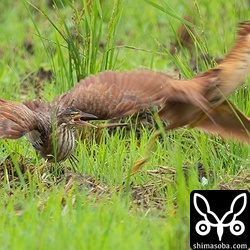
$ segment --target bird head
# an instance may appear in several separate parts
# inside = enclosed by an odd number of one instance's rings
[[[83,112],[73,107],[68,107],[68,108],[62,111],[59,111],[57,115],[57,121],[59,125],[64,123],[65,124],[69,125],[67,126],[72,126],[72,127],[77,125],[80,126],[82,125],[94,127],[96,128],[97,127],[85,121],[94,119],[93,120],[97,119],[98,118],[94,115]]]

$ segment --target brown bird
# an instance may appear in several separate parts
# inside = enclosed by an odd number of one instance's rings
[[[17,139],[24,136],[31,142],[34,147],[43,157],[51,162],[58,162],[67,159],[74,160],[73,151],[75,143],[74,132],[74,127],[78,125],[90,125],[85,121],[89,120],[118,118],[129,115],[139,110],[160,104],[166,98],[173,100],[181,100],[196,104],[197,103],[206,110],[207,108],[204,98],[200,96],[199,92],[192,94],[192,86],[186,86],[162,73],[149,70],[135,70],[126,72],[110,71],[106,71],[102,72],[97,75],[91,75],[78,83],[68,92],[58,96],[50,103],[30,100],[23,103],[15,102],[0,98],[0,138]]]
[[[20,103],[0,99],[0,137],[4,138],[15,139],[25,136],[41,154],[45,158],[51,161],[61,161],[72,156],[74,145],[74,135],[71,130],[77,125],[87,125],[84,121],[94,119],[109,119],[127,116],[141,109],[164,104],[158,114],[163,118],[169,119],[170,123],[166,130],[188,125],[205,129],[211,132],[218,132],[222,134],[248,139],[249,119],[233,105],[229,105],[226,99],[241,83],[249,71],[250,50],[249,45],[250,21],[240,24],[239,36],[235,45],[222,63],[216,67],[189,80],[175,80],[166,74],[149,70],[135,70],[122,72],[114,71],[105,71],[96,75],[91,75],[77,83],[70,91],[58,96],[50,103],[31,101]],[[229,125],[227,119],[231,118],[234,122]],[[242,119],[243,123],[239,122],[238,117]]]
[[[200,108],[198,102],[197,104],[180,101],[166,99],[166,100],[162,108],[158,113],[161,119],[166,119],[169,121],[169,125],[165,127],[165,131],[184,126],[201,129],[211,133],[215,133],[220,135],[223,137],[231,137],[243,141],[250,142],[250,119],[241,112],[232,102],[227,99],[230,94],[235,91],[238,86],[244,81],[250,71],[250,20],[239,24],[238,37],[233,47],[222,62],[217,66],[190,79],[182,81],[184,85],[193,86],[194,90],[196,85],[202,87],[200,91],[197,86],[195,91],[199,91],[200,93],[210,105],[209,109]],[[132,174],[138,171],[146,161],[148,158],[156,137],[162,133],[160,131],[156,131],[150,141],[145,157],[137,162],[132,170]],[[195,96],[199,96],[197,92]]]
[[[52,162],[55,161],[62,161],[69,157],[73,160],[72,152],[75,146],[74,133],[74,125],[84,125],[93,126],[83,120],[97,117],[83,112],[73,107],[68,107],[67,109],[60,111],[61,110],[54,111],[50,106],[45,103],[41,103],[38,101],[29,101],[23,104],[21,103],[0,99],[0,118],[1,124],[0,133],[2,138],[17,139],[25,135],[32,144],[35,149],[46,159]]]
[[[183,84],[190,85],[194,85],[198,83],[204,87],[200,93],[201,93],[210,104],[210,109],[205,111],[197,105],[188,104],[178,101],[166,101],[163,107],[159,112],[160,117],[163,119],[167,119],[170,123],[165,129],[167,130],[187,125],[192,128],[195,127],[203,129],[209,132],[219,133],[221,135],[234,137],[241,140],[250,140],[249,134],[250,130],[249,119],[237,109],[238,108],[226,99],[246,78],[250,70],[250,21],[245,21],[247,22],[240,23],[238,33],[239,36],[231,50],[222,62],[218,66],[198,75],[192,79],[183,81]]]

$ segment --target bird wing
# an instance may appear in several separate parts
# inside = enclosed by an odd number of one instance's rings
[[[184,103],[183,101],[167,100],[162,108],[159,112],[160,117],[167,119],[171,123],[165,128],[168,130],[187,125],[190,127],[198,127],[207,131],[219,133],[226,136],[241,138],[244,140],[248,139],[249,125],[249,119],[231,103],[227,99],[228,97],[245,79],[250,70],[250,47],[249,43],[250,39],[250,21],[239,24],[238,37],[233,47],[222,62],[217,66],[207,71],[200,74],[193,78],[186,81],[186,85],[191,87],[197,85],[203,86],[202,91],[198,90],[211,105],[210,110],[205,110],[191,103]]]
[[[234,45],[225,58],[219,65],[211,69],[196,76],[193,80],[198,80],[204,78],[211,78],[217,75],[217,79],[208,84],[211,86],[206,86],[206,90],[205,97],[213,106],[217,106],[225,101],[225,99],[239,87],[243,83],[250,71],[250,21],[246,21],[239,24],[238,35]]]
[[[165,129],[168,130],[173,129],[187,125],[188,127],[201,129],[210,133],[220,134],[223,137],[231,137],[243,141],[250,141],[250,119],[239,110],[233,103],[227,100],[218,106],[212,108],[205,113],[200,109],[190,104],[186,104],[181,102],[166,102],[165,106],[159,112],[159,114],[162,119],[166,118],[170,123]]]
[[[33,100],[28,100],[23,102],[23,104],[31,110],[37,113],[50,113],[52,109],[52,108],[50,103],[41,101],[37,99]]]
[[[228,101],[222,102],[222,104],[211,110],[211,114],[210,115],[213,119],[213,121],[204,114],[197,123],[190,126],[204,130],[211,133],[215,133],[220,135],[223,137],[231,137],[243,141],[250,141],[250,119],[246,116],[232,103]]]
[[[167,118],[171,123],[164,129],[168,130],[177,128],[186,125],[190,128],[197,128],[205,131],[211,133],[218,134],[223,137],[229,137],[234,138],[238,140],[245,141],[250,141],[250,119],[246,116],[231,102],[228,99],[218,106],[213,108],[209,110],[209,115],[204,112],[198,108],[193,106],[178,102],[168,102],[164,107],[164,113],[161,118]],[[160,111],[159,114],[160,116],[162,111]]]
[[[35,129],[37,125],[37,121],[34,112],[24,105],[24,104],[12,101],[6,100],[2,98],[0,98],[0,137],[3,138],[13,139],[17,139],[21,137],[27,133]]]
[[[250,50],[249,46],[250,34],[250,21],[239,24],[238,37],[233,47],[223,61],[219,65],[188,80],[178,81],[163,73],[146,70],[135,70],[122,72],[114,71],[105,71],[98,74],[96,76],[92,75],[82,80],[68,92],[60,96],[54,100],[58,107],[64,109],[71,105],[83,111],[94,115],[101,119],[117,118],[131,114],[138,110],[165,103],[167,108],[161,110],[161,114],[167,117],[172,115],[164,114],[164,111],[169,111],[169,104],[172,108],[174,102],[175,108],[171,110],[179,111],[173,115],[177,118],[175,126],[180,126],[193,123],[196,116],[205,113],[209,117],[208,109],[216,107],[224,102],[227,97],[243,82],[250,70]],[[183,117],[184,113],[185,119]]]
[[[172,78],[168,75],[163,73],[150,70],[133,70],[124,72],[114,71],[103,71],[96,75],[91,75],[82,80],[78,83],[68,92],[55,98],[53,101],[52,106],[56,106],[60,109],[64,109],[70,106],[73,106],[78,109],[96,116],[100,119],[106,119],[117,118],[127,116],[139,110],[162,104],[167,99],[180,101],[192,104],[207,109],[209,106],[205,99],[201,93],[201,85],[195,85],[189,86],[183,81],[179,81]]]

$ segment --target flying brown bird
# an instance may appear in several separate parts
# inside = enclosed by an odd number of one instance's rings
[[[217,66],[190,79],[182,81],[184,85],[196,87],[195,85],[202,87],[201,90],[196,89],[205,99],[209,103],[210,107],[209,109],[200,108],[198,104],[166,99],[166,100],[162,108],[158,113],[161,119],[165,119],[169,121],[169,125],[165,127],[165,131],[184,126],[201,129],[211,133],[216,133],[223,137],[231,137],[243,141],[250,142],[250,119],[241,112],[228,98],[229,95],[236,90],[239,85],[244,81],[250,71],[250,21],[239,23],[238,37],[233,47],[222,62]],[[157,130],[150,140],[146,155],[143,159],[137,161],[131,173],[133,174],[139,170],[149,157],[155,138],[162,133]]]
[[[249,136],[250,128],[249,119],[234,105],[227,99],[231,93],[235,91],[238,86],[244,81],[250,71],[250,20],[239,24],[238,37],[233,47],[222,62],[217,66],[205,72],[198,75],[192,79],[183,81],[183,84],[188,85],[193,85],[197,84],[205,86],[200,93],[211,105],[209,110],[200,109],[198,105],[188,104],[178,101],[170,101],[166,99],[166,101],[163,107],[159,112],[160,117],[163,119],[167,119],[170,123],[165,129],[167,130],[187,125],[192,128],[195,127],[203,129],[209,132],[218,133],[223,136],[230,136],[241,140],[245,140],[249,141],[250,137]]]

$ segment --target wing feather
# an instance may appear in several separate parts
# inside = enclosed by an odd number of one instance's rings
[[[250,142],[250,119],[246,116],[232,103],[228,101],[226,101],[211,111],[211,115],[213,119],[213,121],[206,116],[201,117],[200,121],[193,125],[193,126],[211,133],[219,134],[223,137],[230,137],[234,138],[238,140]]]
[[[124,72],[114,71],[103,71],[96,75],[91,75],[78,83],[68,92],[54,99],[53,104],[62,109],[72,105],[76,108],[96,116],[100,119],[107,119],[123,117],[131,114],[139,110],[162,104],[166,99],[180,100],[187,103],[191,103],[196,106],[208,108],[209,106],[205,99],[201,94],[203,86],[195,82],[191,86],[186,84],[186,81],[179,81],[172,78],[168,75],[163,73],[150,70],[133,70]]]
[[[31,131],[37,127],[37,121],[35,115],[32,110],[25,106],[24,104],[12,101],[6,100],[2,98],[0,98],[0,137],[3,138],[13,139],[17,139],[21,137],[27,133]]]

